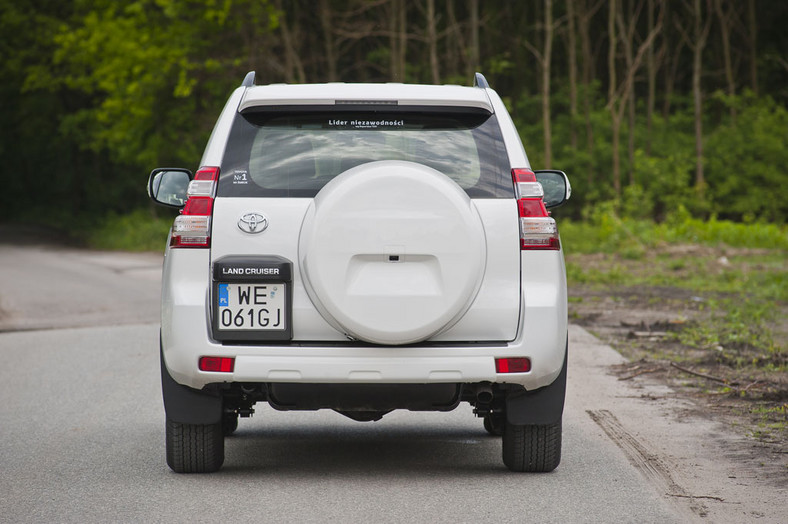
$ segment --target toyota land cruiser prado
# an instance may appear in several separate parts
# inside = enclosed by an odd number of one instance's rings
[[[152,171],[147,188],[154,201],[183,210],[173,223],[165,254],[162,289],[161,368],[166,420],[167,465],[179,473],[216,471],[224,462],[224,438],[237,428],[238,418],[252,415],[255,402],[266,402],[278,410],[332,409],[357,421],[375,421],[394,409],[447,411],[469,402],[489,433],[502,436],[503,462],[513,471],[551,471],[559,465],[567,356],[567,318],[565,268],[557,227],[547,210],[570,197],[569,181],[561,171],[532,171],[518,134],[500,98],[477,73],[474,87],[389,84],[256,85],[251,72],[231,95],[214,128],[197,172],[166,167]]]

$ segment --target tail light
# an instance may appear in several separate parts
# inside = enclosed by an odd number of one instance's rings
[[[560,250],[560,244],[557,227],[554,219],[550,217],[543,200],[544,194],[542,185],[537,181],[534,173],[528,169],[512,169],[512,176],[516,191],[520,221],[521,250]]]
[[[181,215],[175,219],[173,226],[170,246],[174,248],[204,248],[210,246],[210,235],[212,208],[219,171],[219,167],[202,167],[195,174],[194,179],[190,182],[187,193],[187,200]]]

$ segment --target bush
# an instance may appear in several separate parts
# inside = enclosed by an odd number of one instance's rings
[[[646,248],[662,243],[695,243],[713,246],[722,245],[745,248],[780,249],[788,250],[788,226],[763,223],[738,223],[713,217],[705,221],[696,218],[682,205],[661,224],[646,220],[620,216],[617,202],[609,201],[597,205],[586,211],[586,221],[558,220],[564,249],[569,253],[617,253],[627,258],[639,258]]]
[[[172,216],[159,216],[147,209],[141,209],[125,215],[110,214],[87,234],[90,246],[99,249],[134,251],[160,251],[164,249],[169,229],[172,225],[173,220]]]
[[[724,218],[751,221],[755,219],[784,223],[788,217],[788,201],[784,197],[784,189],[788,180],[788,150],[786,136],[788,125],[788,110],[768,97],[756,98],[750,93],[731,102],[744,107],[737,114],[736,119],[715,129],[708,138],[705,153],[708,174],[707,179],[714,210]]]

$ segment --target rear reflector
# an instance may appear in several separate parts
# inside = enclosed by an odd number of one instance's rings
[[[174,248],[201,248],[210,247],[210,231],[212,210],[216,184],[219,174],[219,167],[203,167],[195,173],[194,179],[190,182],[187,193],[188,198],[181,215],[175,219],[173,226],[170,246]]]
[[[497,373],[525,373],[531,371],[531,362],[529,358],[521,357],[516,357],[514,358],[501,358],[495,360]]]
[[[199,368],[201,371],[212,372],[232,373],[234,369],[234,358],[228,357],[201,357],[199,361]]]

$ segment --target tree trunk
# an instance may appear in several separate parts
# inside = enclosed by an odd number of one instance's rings
[[[701,78],[702,72],[702,55],[710,27],[711,17],[709,12],[704,26],[703,19],[703,14],[701,6],[701,0],[694,0],[693,7],[694,18],[693,31],[693,42],[692,46],[693,56],[692,89],[693,93],[696,163],[695,188],[701,195],[705,189],[703,153],[702,102]],[[706,0],[707,8],[710,7],[710,1]]]
[[[625,85],[625,95],[627,102],[627,177],[631,186],[635,183],[635,88],[634,76],[629,73],[635,68],[632,48],[637,30],[638,20],[643,5],[642,1],[633,12],[632,0],[627,3],[626,13],[624,13],[624,5],[622,1],[618,16],[618,23],[621,34],[621,43],[624,48],[624,58],[626,66],[627,78]],[[647,47],[651,49],[652,45]]]
[[[613,169],[614,187],[617,197],[621,196],[620,164],[619,151],[621,123],[623,119],[625,108],[630,107],[630,130],[635,127],[632,121],[634,113],[633,105],[635,75],[641,64],[645,53],[652,44],[656,36],[661,29],[663,12],[661,10],[659,20],[643,42],[639,46],[636,54],[632,52],[632,44],[637,26],[637,18],[643,4],[641,3],[630,18],[630,23],[628,29],[624,23],[623,16],[616,7],[615,0],[611,0],[609,7],[608,20],[609,47],[608,56],[609,77],[610,82],[607,108],[611,112],[613,152]],[[626,67],[624,80],[621,86],[617,85],[615,65],[616,51],[618,39],[616,32],[616,19],[621,31],[621,39],[625,51]],[[630,142],[630,165],[633,161],[634,155],[634,142]],[[629,175],[631,183],[633,175]]]
[[[479,4],[478,0],[469,0],[470,33],[471,39],[469,52],[470,76],[480,69],[479,32]]]
[[[662,115],[664,119],[668,118],[678,70],[681,64],[681,52],[684,45],[688,43],[688,38],[675,38],[675,35],[666,35],[664,48],[666,49],[666,56],[672,57],[672,61],[666,69],[664,76],[663,101]],[[680,13],[671,13],[673,16],[674,26],[679,27],[685,17]],[[676,43],[675,48],[671,51],[669,36],[673,36]],[[663,9],[668,9],[672,4],[668,2],[664,4]]]
[[[750,44],[750,81],[752,90],[757,96],[758,92],[757,58],[757,25],[755,5],[755,0],[749,0],[748,5],[748,28]]]
[[[608,37],[609,41],[608,52],[608,70],[609,76],[608,107],[611,114],[612,132],[612,137],[613,185],[616,198],[620,198],[621,194],[619,147],[620,121],[616,107],[616,88],[617,84],[616,71],[616,58],[617,38],[615,26],[616,10],[616,0],[610,0],[608,7]]]
[[[388,28],[389,48],[390,59],[389,63],[390,77],[390,81],[395,82],[405,82],[405,66],[407,42],[408,37],[406,24],[407,16],[407,9],[406,0],[389,0],[388,20],[389,24]]]
[[[429,53],[429,58],[431,73],[431,79],[433,84],[440,84],[440,73],[439,68],[437,46],[438,42],[436,26],[435,5],[435,0],[427,0],[427,38]]]
[[[594,134],[591,119],[591,86],[593,66],[593,53],[590,35],[590,21],[595,11],[588,8],[587,0],[580,0],[575,6],[579,8],[577,13],[578,29],[580,37],[583,66],[582,71],[583,99],[583,106],[586,135],[586,147],[589,158],[592,158],[594,153]],[[587,169],[587,181],[590,187],[594,180],[594,169]]]
[[[282,40],[285,52],[285,78],[288,83],[305,83],[306,79],[304,68],[294,44],[294,38],[287,20],[287,14],[283,4],[282,0],[277,0],[277,9],[283,13],[279,20],[279,24],[282,36]]]
[[[734,6],[731,5],[727,13],[723,10],[722,0],[715,0],[715,8],[720,24],[720,28],[723,50],[723,57],[726,81],[727,85],[727,94],[732,97],[735,95],[736,90],[731,57],[730,42],[730,32]],[[731,118],[735,123],[736,117],[736,108],[733,102],[730,106],[730,112]]]
[[[550,103],[550,82],[552,54],[553,36],[554,32],[552,10],[553,12],[552,0],[545,0],[545,8],[544,21],[545,27],[543,61],[542,68],[542,103],[543,125],[545,157],[545,168],[551,168],[552,162],[551,118]]]
[[[577,64],[576,41],[576,30],[574,6],[574,2],[570,0],[567,4],[568,34],[568,40],[567,44],[568,48],[569,84],[570,106],[570,144],[573,150],[577,148],[577,132],[576,128],[577,112]]]
[[[647,51],[647,75],[648,83],[647,116],[646,155],[651,156],[651,141],[653,129],[653,119],[656,95],[656,81],[657,69],[654,48],[653,44]],[[654,29],[654,0],[648,0],[647,9],[647,29],[649,33]]]
[[[323,33],[325,52],[325,56],[327,67],[327,80],[330,82],[338,81],[336,44],[333,32],[333,15],[329,0],[320,0],[319,6],[321,25]]]
[[[400,0],[390,0],[389,5],[390,10],[388,19],[389,25],[389,71],[390,81],[395,82],[399,77],[399,62],[398,53],[399,49],[398,44],[398,9]]]
[[[406,0],[398,0],[398,10],[397,14],[398,22],[398,30],[399,34],[398,39],[398,70],[399,72],[398,81],[402,82],[406,82],[406,59],[408,38],[407,27],[407,5]]]
[[[467,66],[467,60],[465,60],[465,47],[462,28],[458,22],[456,17],[454,0],[447,0],[446,5],[447,26],[446,35],[446,58],[444,72],[444,78],[453,78],[458,76],[466,71],[464,66]],[[466,79],[472,76],[466,75]]]
[[[632,48],[636,29],[638,16],[632,12],[632,5],[630,0],[629,5],[628,13],[624,13],[624,8],[623,1],[620,5],[621,7],[617,15],[618,24],[621,32],[621,40],[624,51],[626,70],[629,73],[634,67],[633,63],[634,59]],[[625,87],[625,96],[627,101],[628,115],[628,120],[627,147],[628,159],[627,172],[629,185],[634,185],[634,170],[635,98],[634,81],[627,81]],[[626,16],[627,23],[623,22]]]

